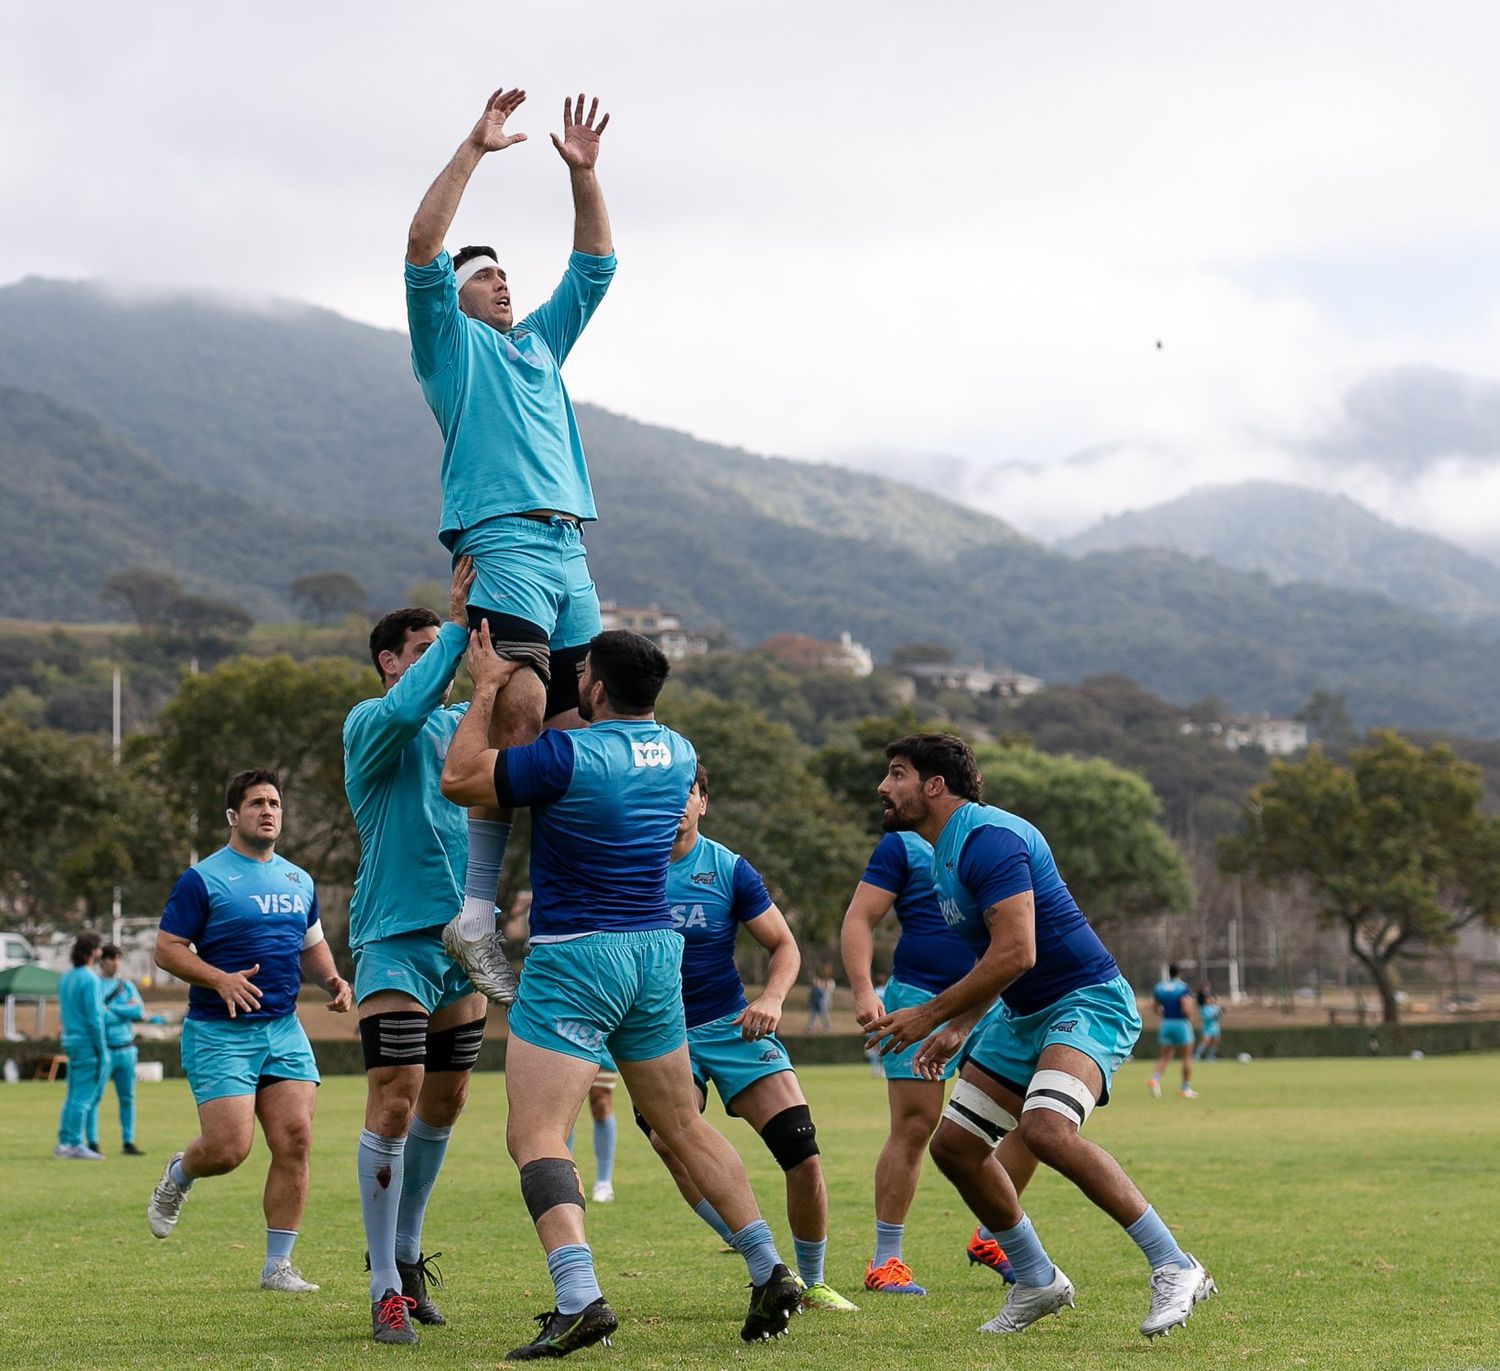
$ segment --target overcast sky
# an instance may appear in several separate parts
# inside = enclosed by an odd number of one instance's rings
[[[426,11],[385,3],[50,3],[0,9],[0,284],[31,274],[220,289],[309,300],[378,326],[403,326],[400,268],[411,210],[497,85],[523,85],[531,97],[512,124],[531,139],[484,162],[450,240],[494,242],[525,309],[551,289],[571,235],[566,173],[548,141],[566,92],[598,92],[611,115],[600,164],[621,263],[615,287],[568,367],[574,397],[752,450],[844,462],[938,482],[1041,537],[1205,483],[1268,475],[1338,486],[1398,519],[1480,543],[1500,498],[1497,464],[1471,455],[1396,478],[1314,456],[1348,386],[1381,367],[1421,364],[1500,375],[1499,5],[1446,3],[928,3],[471,3]]]

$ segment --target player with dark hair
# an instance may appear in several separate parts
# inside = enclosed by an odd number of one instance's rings
[[[983,804],[980,771],[968,744],[951,735],[917,734],[889,744],[887,774],[879,788],[887,831],[915,831],[933,846],[932,872],[944,917],[979,955],[973,971],[923,1004],[886,1013],[867,1025],[871,1038],[893,1053],[920,1042],[914,1065],[934,1078],[961,1047],[976,1018],[999,994],[1005,1007],[974,1040],[931,1146],[933,1159],[1008,1256],[1017,1277],[1002,1310],[980,1330],[1010,1335],[1074,1302],[1074,1286],[1048,1256],[1020,1205],[1016,1187],[994,1150],[1015,1129],[1033,1155],[1065,1176],[1127,1231],[1150,1265],[1150,1308],[1140,1330],[1150,1339],[1186,1322],[1196,1303],[1213,1293],[1216,1285],[1198,1261],[1184,1251],[1114,1158],[1079,1133],[1096,1106],[1108,1102],[1110,1080],[1137,1040],[1141,1027],[1133,992],[1068,891],[1042,833],[1017,815]]]
[[[101,938],[94,932],[85,932],[77,937],[71,950],[72,969],[62,976],[59,987],[62,1046],[68,1057],[65,1099],[59,1122],[58,1139],[53,1155],[61,1160],[103,1160],[102,1154],[88,1144],[86,1136],[89,1113],[96,1108],[107,1076],[109,1057],[100,981],[93,968],[100,955]]]
[[[112,1082],[116,1093],[122,1140],[122,1154],[129,1156],[145,1155],[135,1144],[136,1071],[139,1053],[134,1044],[134,1024],[144,1019],[145,1007],[138,990],[128,978],[120,976],[122,950],[111,942],[100,949],[99,966],[101,1001],[104,1009],[108,1062],[100,1097],[89,1112],[87,1130],[91,1149],[97,1151],[99,1110],[103,1099],[103,1090]]]
[[[682,983],[690,1064],[700,1108],[706,1107],[708,1084],[715,1086],[728,1114],[743,1118],[759,1135],[785,1174],[787,1211],[805,1308],[850,1313],[857,1308],[825,1280],[828,1201],[813,1119],[786,1049],[776,1037],[787,993],[796,981],[801,957],[793,934],[756,870],[747,860],[699,832],[708,807],[708,774],[700,764],[677,828],[666,883],[672,921],[683,938]],[[637,1120],[666,1164],[687,1204],[727,1243],[731,1230],[694,1183],[686,1166],[637,1111]],[[737,933],[742,925],[770,955],[767,983],[755,1002],[749,1003],[734,958]]]
[[[725,1220],[732,1244],[747,1260],[753,1289],[741,1336],[749,1342],[783,1333],[800,1299],[800,1286],[779,1257],[734,1149],[699,1113],[686,1040],[681,973],[683,942],[674,930],[665,890],[671,849],[697,765],[691,744],[655,721],[654,706],[670,666],[658,647],[633,632],[602,632],[591,639],[580,682],[579,712],[591,727],[574,731],[547,730],[532,744],[497,751],[487,746],[489,718],[499,694],[520,665],[495,653],[486,622],[473,637],[467,661],[475,684],[473,702],[450,747],[443,775],[443,792],[457,803],[530,806],[532,818],[530,952],[510,1016],[505,1078],[508,1102],[507,1145],[520,1173],[522,1194],[545,1252],[556,1300],[532,1342],[510,1352],[513,1360],[561,1356],[606,1338],[618,1324],[600,1290],[584,1231],[582,1186],[565,1140],[607,1050],[616,1062],[637,1107],[686,1166],[694,1184]]]
[[[877,844],[845,914],[840,945],[860,1024],[865,1028],[886,1012],[922,1005],[972,972],[977,959],[974,949],[947,925],[938,902],[931,870],[932,848],[917,832],[887,832]],[[916,1191],[924,1156],[944,1109],[945,1082],[956,1073],[960,1061],[956,1055],[933,1077],[914,1068],[916,1045],[876,1058],[887,1082],[890,1129],[875,1166],[875,1250],[864,1277],[867,1290],[900,1295],[925,1295],[903,1257],[904,1224]],[[892,910],[901,926],[887,982],[878,993],[873,982],[874,930]],[[1003,1249],[981,1225],[967,1244],[968,1261],[989,1267],[1009,1283],[1016,1278]],[[1022,1188],[1037,1164],[1014,1133],[1001,1146],[1000,1160]],[[972,1042],[986,1021],[981,1018],[968,1039]]]
[[[1156,984],[1152,992],[1154,1007],[1159,1017],[1158,1028],[1159,1055],[1148,1083],[1149,1092],[1156,1098],[1161,1098],[1161,1077],[1174,1055],[1180,1059],[1182,1076],[1179,1094],[1184,1099],[1197,1098],[1197,1092],[1191,1087],[1191,1065],[1195,1036],[1192,1014],[1196,1005],[1190,988],[1180,975],[1176,963],[1169,965],[1166,978]]]
[[[198,1108],[201,1133],[170,1158],[147,1206],[148,1224],[155,1237],[168,1238],[197,1179],[233,1172],[248,1156],[258,1118],[271,1158],[264,1194],[266,1253],[260,1281],[261,1289],[292,1293],[317,1291],[290,1263],[307,1197],[312,1123],[319,1072],[295,1006],[303,975],[326,989],[331,1011],[348,1012],[352,991],[337,971],[319,920],[316,891],[310,875],[274,852],[283,820],[279,777],[267,769],[238,772],[229,782],[224,799],[230,839],[224,847],[187,869],[176,882],[163,914],[155,948],[155,964],[191,985],[181,1044],[182,1064]]]
[[[527,97],[520,89],[494,93],[478,122],[426,193],[409,228],[405,276],[413,369],[443,435],[441,541],[453,554],[473,557],[477,577],[469,598],[469,626],[486,621],[498,654],[526,665],[505,684],[491,716],[489,742],[496,748],[530,743],[546,723],[555,728],[578,727],[578,675],[589,641],[601,626],[597,594],[587,566],[581,529],[596,516],[587,463],[560,369],[608,288],[615,268],[609,220],[594,168],[608,115],[599,118],[597,98],[585,115],[583,95],[564,101],[564,134],[552,140],[569,173],[574,207],[573,251],[561,282],[546,302],[516,322],[508,278],[492,248],[468,247],[451,260],[443,245],[468,183],[483,157],[526,140],[505,125]],[[484,805],[472,809],[462,905],[445,937],[445,945],[479,990],[500,1004],[513,995],[496,929],[494,899],[509,828],[509,809]]]
[[[443,758],[467,706],[447,706],[454,676],[468,641],[466,597],[474,575],[469,557],[458,558],[450,586],[448,621],[421,607],[398,610],[379,620],[371,634],[371,655],[384,692],[353,707],[343,726],[345,789],[360,837],[360,857],[350,909],[349,940],[355,963],[354,987],[367,1079],[367,1103],[357,1151],[357,1173],[370,1276],[372,1335],[378,1343],[416,1342],[414,1321],[435,1326],[447,1322],[427,1290],[436,1269],[420,1246],[425,1213],[484,1038],[489,1003],[445,952],[442,934],[461,893],[466,853],[465,814],[439,792]],[[502,951],[492,965],[515,981]]]

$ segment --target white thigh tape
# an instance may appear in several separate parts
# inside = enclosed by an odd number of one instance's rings
[[[1039,1109],[1049,1109],[1061,1114],[1081,1128],[1095,1107],[1096,1102],[1091,1090],[1079,1079],[1068,1073],[1055,1070],[1042,1070],[1035,1073],[1029,1086],[1023,1112]]]
[[[997,1145],[1003,1136],[1017,1127],[1017,1119],[978,1087],[967,1081],[958,1080],[942,1116],[985,1141],[991,1146]]]

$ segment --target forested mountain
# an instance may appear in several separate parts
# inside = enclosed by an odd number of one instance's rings
[[[1380,596],[1270,579],[1168,551],[1120,551],[1073,558],[1025,540],[1001,522],[891,481],[835,468],[753,456],[581,405],[579,412],[603,517],[588,533],[595,576],[605,597],[676,607],[694,627],[720,627],[742,644],[787,630],[832,637],[845,628],[880,654],[912,639],[943,642],[961,657],[1006,663],[1056,682],[1119,672],[1179,704],[1215,693],[1236,709],[1292,712],[1318,688],[1346,694],[1354,721],[1500,735],[1500,648]],[[126,566],[167,564],[195,591],[210,591],[274,616],[294,575],[319,568],[351,572],[365,581],[378,608],[444,565],[436,544],[438,438],[407,367],[405,339],[297,305],[252,309],[196,297],[125,298],[93,287],[33,281],[0,290],[0,382],[40,392],[97,419],[94,426],[14,392],[0,398],[0,431],[15,435],[6,476],[30,494],[4,527],[4,563],[26,569],[6,604],[16,614],[92,618],[103,577]],[[263,554],[240,563],[224,530],[254,530]],[[22,439],[27,422],[53,428],[53,442]]]
[[[1391,524],[1345,496],[1274,482],[1250,482],[1198,490],[1158,506],[1110,517],[1061,544],[1064,550],[1083,553],[1131,548],[1162,548],[1210,558],[1228,567],[1265,573],[1277,584],[1304,581],[1378,593],[1451,622],[1467,624],[1491,633],[1500,631],[1500,566],[1434,536]]]

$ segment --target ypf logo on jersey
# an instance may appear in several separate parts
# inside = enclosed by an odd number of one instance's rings
[[[672,762],[672,754],[668,743],[657,741],[643,741],[632,739],[631,744],[633,763],[636,768],[668,768]]]

